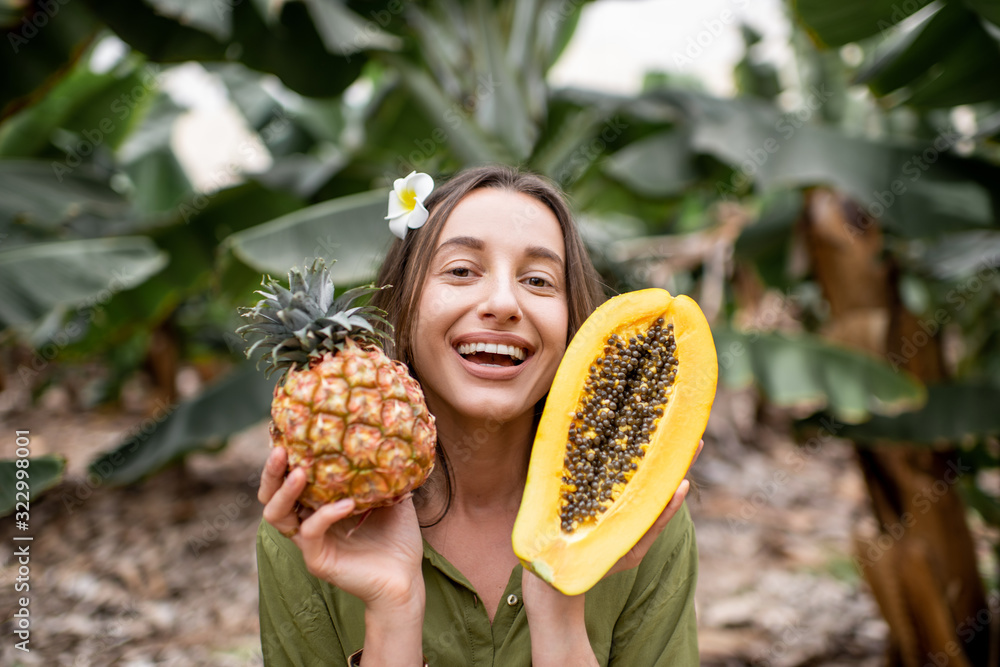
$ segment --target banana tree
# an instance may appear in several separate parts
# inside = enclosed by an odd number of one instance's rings
[[[991,450],[1000,426],[982,401],[994,399],[997,325],[994,313],[1000,297],[995,281],[997,225],[997,153],[988,140],[996,131],[998,64],[996,12],[988,3],[851,3],[837,6],[802,0],[793,3],[795,14],[819,47],[851,47],[867,55],[851,80],[866,84],[883,106],[871,115],[891,136],[893,147],[847,141],[855,156],[840,164],[825,151],[810,167],[793,151],[783,151],[783,157],[799,158],[808,182],[795,222],[795,237],[807,253],[826,311],[817,321],[824,336],[880,355],[895,370],[912,373],[928,385],[928,401],[920,410],[846,427],[839,435],[855,440],[878,526],[876,534],[858,536],[856,561],[868,580],[890,626],[890,664],[920,665],[930,656],[945,656],[956,664],[998,664],[999,643],[987,627],[971,627],[963,621],[987,607],[964,504],[974,507],[987,523],[997,525],[996,497],[983,486],[981,473],[999,464]],[[950,106],[968,105],[976,129],[963,135],[948,123]],[[836,56],[829,52],[809,54],[813,73],[837,71]],[[768,249],[752,258],[759,264],[782,256],[781,244],[757,240],[754,246]],[[760,169],[758,184],[782,171],[776,160]],[[947,358],[946,348],[960,341],[966,344],[960,357]],[[899,133],[898,118],[917,118],[910,132]],[[774,226],[757,236],[773,236]],[[823,164],[835,166],[824,175]]]

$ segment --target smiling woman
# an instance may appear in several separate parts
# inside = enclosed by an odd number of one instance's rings
[[[286,453],[275,447],[262,476],[260,498],[266,505],[258,539],[261,631],[267,665],[357,664],[363,647],[363,665],[420,665],[422,655],[433,665],[696,665],[698,660],[693,600],[697,557],[691,522],[683,503],[688,488],[685,482],[639,544],[585,595],[565,596],[522,568],[512,549],[511,532],[522,498],[531,448],[541,409],[569,340],[602,298],[600,285],[561,193],[544,179],[506,167],[484,167],[463,172],[429,195],[425,202],[429,215],[422,227],[405,229],[389,251],[378,282],[396,286],[378,293],[375,300],[396,327],[391,354],[407,365],[422,387],[437,426],[437,467],[412,500],[376,510],[359,525],[351,500],[325,506],[304,520],[291,539],[300,520],[293,508],[305,482],[301,475],[284,476]]]
[[[567,309],[563,235],[556,216],[538,200],[526,194],[493,188],[478,188],[461,200],[438,232],[438,242],[421,288],[412,335],[412,364],[425,389],[431,413],[450,415],[448,420],[465,431],[467,419],[493,419],[509,425],[521,415],[527,415],[526,429],[530,429],[534,405],[546,394],[566,347]],[[500,362],[496,353],[486,353],[486,345],[512,347],[524,351],[524,363]],[[476,354],[462,355],[459,346],[476,345]],[[520,218],[520,229],[511,228],[510,221]]]

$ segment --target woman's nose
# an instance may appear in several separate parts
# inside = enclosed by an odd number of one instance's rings
[[[516,285],[505,279],[498,279],[489,282],[486,293],[483,297],[477,312],[481,318],[492,318],[499,322],[518,321],[522,318],[522,314],[516,291]]]

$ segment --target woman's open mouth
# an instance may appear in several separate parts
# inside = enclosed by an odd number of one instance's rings
[[[507,367],[520,365],[525,359],[527,355],[526,349],[510,345],[480,342],[471,342],[458,345],[457,350],[462,357],[472,363],[483,366],[492,367]]]

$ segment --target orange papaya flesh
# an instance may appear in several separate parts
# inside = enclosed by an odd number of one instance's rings
[[[717,357],[709,325],[698,305],[687,296],[672,297],[665,289],[648,289],[615,296],[593,312],[571,341],[557,371],[533,445],[526,486],[512,536],[514,551],[524,566],[565,594],[576,595],[590,589],[647,531],[670,500],[688,470],[708,420],[717,384]]]

